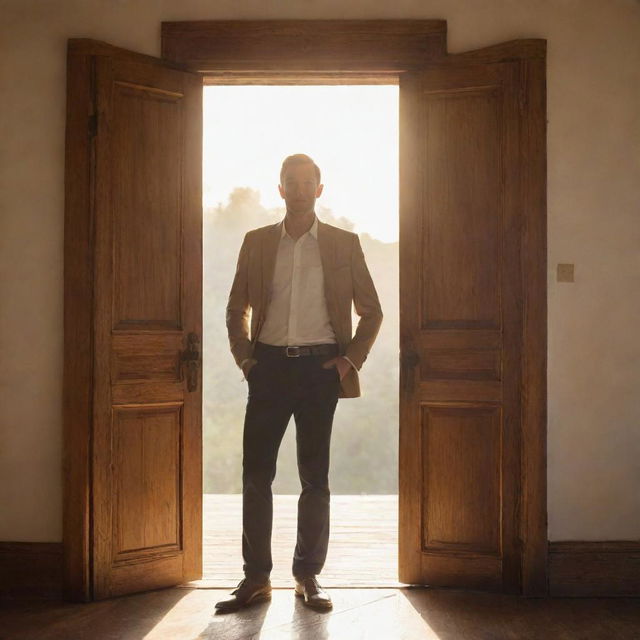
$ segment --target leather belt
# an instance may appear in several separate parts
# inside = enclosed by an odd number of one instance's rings
[[[330,344],[325,344],[298,346],[280,346],[268,345],[264,343],[256,342],[256,350],[260,352],[283,356],[283,357],[294,358],[305,356],[338,355],[338,345],[334,343]]]

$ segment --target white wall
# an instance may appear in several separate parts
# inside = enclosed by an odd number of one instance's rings
[[[90,37],[149,54],[159,55],[161,20],[255,18],[445,18],[448,22],[450,52],[458,52],[517,38],[538,37],[548,39],[549,405],[548,439],[549,539],[636,539],[640,537],[640,342],[637,328],[640,323],[640,6],[635,0],[459,0],[349,0],[219,0],[210,3],[203,0],[0,0],[0,63],[1,67],[0,170],[0,280],[1,426],[0,441],[0,541],[62,541],[61,406],[62,364],[63,210],[66,40],[71,37]],[[555,283],[557,262],[576,263],[576,283]]]

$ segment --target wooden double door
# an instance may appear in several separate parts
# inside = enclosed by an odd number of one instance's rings
[[[541,393],[539,345],[545,346],[543,327],[544,219],[544,161],[544,54],[527,42],[437,61],[399,74],[401,108],[400,297],[400,580],[409,583],[539,593],[544,579],[544,501],[543,417],[530,399]],[[201,411],[202,217],[201,212],[202,76],[169,63],[91,41],[69,41],[66,182],[65,272],[65,554],[68,597],[85,601],[172,585],[202,576],[202,426]]]

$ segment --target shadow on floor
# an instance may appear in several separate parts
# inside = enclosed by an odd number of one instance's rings
[[[189,592],[182,589],[163,589],[144,593],[122,596],[98,602],[84,603],[38,600],[7,600],[0,603],[0,640],[25,640],[29,639],[56,640],[102,640],[102,638],[146,638],[171,611],[179,610],[181,601],[189,596]]]
[[[295,597],[292,589],[274,589],[271,602],[259,603],[235,614],[215,614],[214,603],[227,596],[230,590],[172,588],[87,604],[52,602],[5,602],[0,610],[0,640],[321,640],[609,640],[637,640],[640,636],[640,598],[550,598],[530,599],[506,595],[445,589],[330,589],[335,607],[329,612],[319,612],[306,608],[301,599]]]
[[[518,596],[449,589],[406,588],[401,590],[403,596],[439,640],[514,638],[520,640],[592,640],[596,639],[637,640],[640,636],[640,598],[526,598]]]

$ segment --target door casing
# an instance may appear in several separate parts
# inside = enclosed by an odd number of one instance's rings
[[[519,519],[519,540],[521,547],[521,594],[533,596],[547,594],[547,483],[546,476],[547,356],[546,142],[546,39],[528,39],[509,41],[481,49],[452,55],[447,53],[447,24],[445,20],[281,20],[253,21],[162,22],[162,57],[181,63],[203,74],[206,84],[396,84],[401,74],[419,69],[518,61],[522,87],[543,87],[533,101],[527,101],[523,92],[521,103],[528,125],[522,136],[522,154],[529,159],[527,174],[522,177],[523,199],[526,203],[521,222],[521,276],[523,284],[521,352],[521,423]]]

